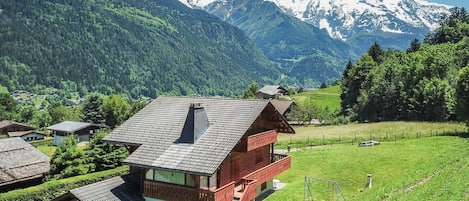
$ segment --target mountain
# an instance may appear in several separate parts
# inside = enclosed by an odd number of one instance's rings
[[[442,16],[449,13],[450,6],[419,0],[268,0],[276,3],[284,11],[302,20],[322,29],[326,29],[330,36],[346,41],[354,48],[357,53],[363,53],[370,45],[376,41],[381,44],[383,48],[404,49],[408,48],[412,40],[417,38],[421,40],[430,32],[439,26],[439,21]]]
[[[354,57],[350,46],[342,41],[331,38],[326,31],[304,22],[290,15],[286,14],[272,2],[261,0],[234,0],[212,1],[202,1],[180,0],[185,4],[193,8],[202,9],[239,28],[245,32],[264,53],[271,61],[275,62],[283,73],[298,80],[304,85],[309,87],[318,86],[323,82],[328,82],[336,80],[341,74],[346,62]]]
[[[282,12],[326,31],[331,37],[345,41],[353,50],[355,54],[350,56],[356,58],[355,56],[363,54],[374,42],[378,42],[384,48],[403,49],[407,49],[413,39],[423,39],[425,35],[439,26],[439,21],[442,15],[449,14],[450,6],[428,2],[423,0],[266,0],[275,4],[278,8],[271,8],[276,10],[279,8]],[[179,0],[187,5],[192,7],[204,9],[213,14],[213,6],[219,7],[226,6],[225,10],[233,12],[237,10],[253,10],[249,7],[239,8],[233,6],[230,0]],[[234,18],[227,13],[224,18]],[[263,16],[266,14],[258,11],[257,15]],[[247,21],[249,18],[241,18],[237,20]],[[262,23],[259,28],[260,30],[265,29]],[[236,24],[243,24],[241,21]],[[240,28],[246,31],[242,26]],[[348,57],[343,54],[342,57]]]
[[[49,1],[8,0],[0,2],[0,84],[7,87],[11,90],[22,89],[30,90],[42,86],[74,90],[82,92],[121,93],[133,97],[145,96],[154,97],[164,94],[172,94],[189,95],[193,94],[208,95],[222,95],[231,96],[240,94],[249,84],[255,81],[261,84],[274,82],[281,74],[274,66],[250,40],[242,31],[203,11],[190,9],[177,1],[169,0],[119,0],[109,1],[105,0],[83,1]]]

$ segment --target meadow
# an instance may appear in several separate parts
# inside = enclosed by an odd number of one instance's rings
[[[0,86],[0,93],[9,93],[8,89],[5,87],[1,85]]]
[[[305,92],[296,94],[290,96],[292,100],[293,100],[299,105],[301,105],[309,100],[311,100],[320,107],[325,108],[327,107],[329,110],[333,112],[340,109],[340,96],[341,90],[339,85],[335,85],[330,87],[329,87],[312,91]]]
[[[292,157],[292,168],[276,178],[288,185],[271,195],[267,201],[304,200],[304,177],[308,176],[336,181],[340,187],[340,192],[348,200],[469,200],[469,181],[467,177],[469,170],[469,139],[456,136],[436,136],[427,138],[403,140],[394,142],[384,142],[377,146],[369,147],[360,147],[356,145],[346,144],[322,147],[317,149],[302,149],[289,153]],[[316,200],[336,200],[337,192],[331,191],[328,183],[317,181],[317,184],[311,186],[312,198]],[[372,174],[372,187],[366,189],[367,179],[367,174]]]

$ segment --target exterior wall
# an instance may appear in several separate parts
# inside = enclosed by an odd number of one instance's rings
[[[61,135],[55,134],[54,137],[54,145],[60,145],[60,144],[62,141],[64,139],[69,136],[67,135]],[[90,137],[89,135],[79,135],[77,137],[76,135],[76,139],[79,141],[77,142],[88,141],[89,141]]]
[[[220,171],[219,186],[225,185],[232,181],[236,182],[241,180],[241,178],[249,174],[254,171],[263,167],[270,164],[270,147],[271,146],[267,145],[245,153],[232,152],[232,154],[224,161],[220,167]]]
[[[258,195],[263,195],[261,194],[266,193],[273,190],[273,179],[271,179],[266,182],[266,188],[264,189],[260,189],[262,188],[262,184],[259,184],[256,189],[257,196]]]
[[[27,141],[42,140],[44,139],[44,135],[39,134],[35,133],[31,133],[23,136],[20,137],[24,140]]]

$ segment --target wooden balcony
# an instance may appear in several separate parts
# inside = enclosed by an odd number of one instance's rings
[[[259,185],[271,179],[281,173],[287,170],[291,167],[291,156],[280,154],[274,154],[274,162],[249,174],[242,178],[245,179],[256,180],[258,185]]]
[[[149,197],[163,200],[182,201],[232,201],[234,194],[234,181],[224,186],[213,191],[171,184],[145,180],[144,183],[144,190],[143,194],[145,197]]]
[[[235,151],[242,152],[247,152],[258,148],[267,145],[275,143],[277,140],[277,132],[274,130],[271,130],[245,137],[241,139],[241,143],[235,148]]]
[[[274,162],[269,165],[262,168],[244,177],[243,178],[243,183],[242,192],[238,192],[241,193],[236,196],[240,198],[240,201],[246,201],[254,199],[257,195],[256,191],[256,187],[269,180],[281,173],[287,170],[291,167],[291,157],[287,155],[278,154],[274,154]]]

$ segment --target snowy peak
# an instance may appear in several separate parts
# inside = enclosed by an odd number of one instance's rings
[[[330,36],[344,40],[358,33],[373,33],[382,32],[386,33],[409,34],[417,35],[421,36],[438,27],[438,21],[443,14],[450,14],[449,10],[452,6],[428,2],[424,0],[266,0],[274,3],[286,13],[322,29],[326,29]],[[190,7],[203,9],[215,2],[222,5],[227,2],[224,0],[180,0],[181,2]]]
[[[362,32],[380,32],[411,34],[417,34],[414,32],[429,31],[438,27],[438,21],[443,14],[449,14],[450,6],[428,2],[421,0],[267,0],[275,3],[279,7],[286,12],[304,21],[326,30],[333,37],[345,40],[354,34]]]

